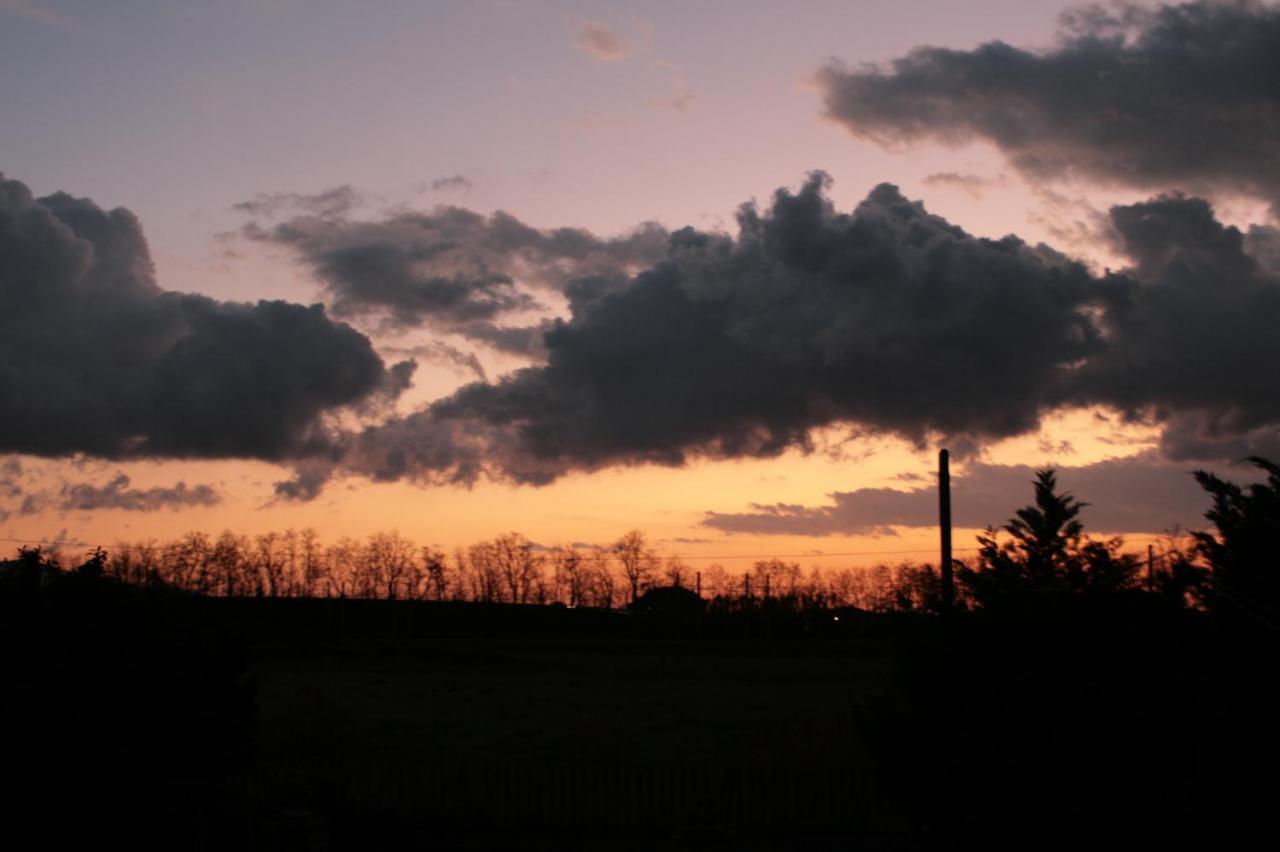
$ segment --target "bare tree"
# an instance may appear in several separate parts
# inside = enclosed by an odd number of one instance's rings
[[[329,594],[329,565],[319,540],[319,534],[313,527],[303,529],[299,537],[299,554],[303,594],[312,597]]]
[[[421,560],[427,588],[427,596],[437,601],[442,601],[446,599],[449,589],[446,558],[443,551],[428,545],[422,548],[421,555]]]
[[[217,592],[229,597],[244,594],[250,585],[248,559],[248,543],[246,539],[233,533],[229,530],[224,530],[212,546],[209,558],[212,581]]]
[[[497,545],[491,541],[485,541],[471,546],[467,552],[467,560],[472,580],[472,600],[483,602],[492,602],[502,600],[503,581]]]
[[[459,547],[454,550],[454,573],[455,577],[453,599],[461,601],[477,599],[475,593],[476,583],[475,578],[467,557],[467,553],[463,548]]]
[[[670,586],[683,587],[693,573],[689,567],[681,560],[676,556],[671,556],[666,561],[663,568],[663,573]]]
[[[800,566],[796,563],[788,563],[778,559],[756,561],[753,566],[753,586],[762,597],[780,597],[793,594],[801,572]]]
[[[259,596],[266,595],[272,597],[279,597],[284,585],[284,556],[281,537],[278,533],[269,532],[256,537],[255,542],[254,559],[259,586],[256,592]]]
[[[582,552],[571,546],[557,546],[550,551],[548,556],[552,569],[553,596],[555,600],[573,607],[582,605],[586,575],[586,565]]]
[[[542,561],[540,555],[534,553],[533,544],[521,534],[512,532],[498,537],[491,542],[498,571],[507,591],[509,601],[515,603],[526,603],[530,601],[531,594],[540,580],[541,565]]]
[[[609,609],[617,604],[614,574],[612,567],[612,551],[608,548],[596,546],[587,553],[583,584],[583,605]]]
[[[280,537],[280,551],[282,566],[281,575],[282,575],[280,592],[285,596],[294,597],[302,594],[302,581],[299,554],[299,538],[296,530],[289,528]]]
[[[396,531],[375,533],[371,535],[364,550],[363,565],[367,588],[373,593],[368,596],[386,597],[389,601],[416,595],[414,545]]]
[[[342,597],[359,595],[357,576],[362,559],[362,548],[359,542],[350,537],[342,537],[334,544],[327,548],[327,560],[329,564],[329,575],[332,586],[331,596]]]
[[[641,589],[647,586],[651,579],[656,561],[655,555],[647,549],[644,534],[638,530],[632,530],[620,537],[613,545],[612,549],[619,562],[624,577],[629,585],[632,604],[637,600]]]

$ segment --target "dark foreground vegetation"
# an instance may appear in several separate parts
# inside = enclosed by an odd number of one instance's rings
[[[644,849],[1061,848],[1115,841],[1146,845],[1192,840],[1230,849],[1270,832],[1280,764],[1274,691],[1280,620],[1280,468],[1258,458],[1266,480],[1245,489],[1202,473],[1212,527],[1149,562],[1084,534],[1074,497],[1059,493],[1051,470],[1039,474],[1033,503],[985,537],[976,559],[957,565],[957,604],[944,611],[937,573],[927,565],[880,571],[848,584],[767,563],[717,589],[648,553],[638,535],[565,568],[566,552],[541,552],[512,537],[471,549],[432,581],[431,554],[407,549],[406,579],[366,552],[328,597],[286,582],[308,576],[305,558],[282,559],[276,587],[251,547],[196,561],[190,538],[140,556],[95,552],[68,569],[37,548],[0,567],[7,822],[11,831],[34,830],[45,848],[107,842],[175,849],[522,848]],[[605,583],[608,572],[615,591],[592,602],[586,590]]]

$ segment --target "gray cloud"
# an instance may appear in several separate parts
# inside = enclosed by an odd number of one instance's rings
[[[407,347],[381,347],[384,353],[409,356],[414,359],[439,364],[450,367],[465,377],[484,382],[488,380],[488,376],[476,353],[464,351],[441,340],[433,340],[420,344]]]
[[[0,463],[0,498],[12,498],[23,495],[22,477],[23,471],[21,463],[17,459],[9,458]]]
[[[1210,501],[1194,480],[1188,466],[1172,464],[1152,452],[1141,456],[1103,461],[1091,465],[1059,468],[1059,486],[1089,504],[1081,514],[1088,530],[1096,532],[1160,533],[1178,526],[1187,529],[1202,527]],[[886,488],[867,488],[831,494],[832,504],[814,507],[791,504],[753,505],[751,511],[738,513],[708,512],[701,525],[727,533],[818,536],[867,534],[888,527],[933,527],[937,525],[937,495],[933,481],[909,491]],[[1032,501],[1034,468],[1024,465],[997,465],[974,463],[953,479],[953,519],[957,527],[977,528],[1004,523],[1019,508]]]
[[[21,182],[0,179],[0,423],[0,451],[51,456],[78,453],[108,457],[248,457],[273,460],[292,458],[330,446],[334,436],[326,424],[328,414],[390,392],[388,371],[363,334],[330,320],[322,308],[269,300],[251,304],[222,302],[202,296],[165,291],[158,286],[139,222],[124,208],[105,212],[90,201],[60,193],[36,200]]]
[[[809,444],[812,428],[845,421],[921,441],[932,434],[1002,437],[1031,429],[1071,366],[1102,346],[1085,308],[1103,302],[1111,287],[1060,255],[1016,241],[978,240],[903,198],[892,186],[879,186],[853,214],[835,212],[825,195],[826,176],[816,175],[797,194],[779,190],[769,211],[743,207],[738,238],[686,229],[671,235],[665,260],[628,281],[587,279],[567,287],[572,316],[547,331],[548,365],[520,370],[493,384],[473,384],[408,419],[364,432],[353,444],[356,469],[382,479],[405,475],[465,481],[483,473],[539,484],[571,470],[646,462],[681,464],[692,454],[716,457],[768,456]],[[467,436],[463,446],[450,446],[454,434]]]
[[[473,183],[467,178],[459,174],[452,175],[435,179],[429,182],[426,186],[429,190],[440,192],[467,191],[473,188]]]
[[[533,292],[562,290],[578,278],[625,281],[631,274],[661,258],[668,233],[651,222],[622,237],[602,238],[577,228],[536,229],[501,211],[487,217],[459,207],[440,207],[431,212],[395,211],[373,222],[326,216],[299,216],[267,229],[253,223],[244,230],[248,236],[291,248],[319,279],[332,310],[339,317],[376,322],[391,330],[417,327],[457,334],[511,353],[537,354],[542,350],[539,326],[501,324],[503,317],[545,309]]]
[[[1030,431],[1050,409],[1104,404],[1118,408],[1128,419],[1166,424],[1165,451],[1172,458],[1234,459],[1280,424],[1280,376],[1268,367],[1280,353],[1273,327],[1280,314],[1280,281],[1243,252],[1243,235],[1218,223],[1202,200],[1170,196],[1112,210],[1110,222],[1118,248],[1134,260],[1131,269],[1101,276],[1045,246],[975,238],[882,184],[852,214],[835,211],[825,194],[825,176],[815,175],[796,193],[778,191],[770,209],[742,208],[737,238],[685,229],[672,234],[664,260],[631,279],[581,279],[565,287],[572,314],[546,331],[547,362],[487,383],[472,384],[410,417],[352,436],[348,469],[380,479],[467,482],[484,475],[540,485],[571,471],[641,463],[680,465],[692,457],[765,457],[811,445],[811,430],[836,423],[899,436],[918,444],[939,437],[959,449]]]
[[[349,185],[343,185],[315,194],[296,193],[292,192],[260,193],[252,199],[233,205],[232,209],[252,216],[275,217],[288,213],[296,214],[300,213],[323,217],[341,216],[360,206],[365,200],[364,195]],[[460,177],[449,180],[466,180]],[[437,188],[433,182],[432,188]]]
[[[858,136],[888,145],[924,139],[955,143],[984,139],[1000,148],[1020,171],[1035,178],[1073,176],[1143,188],[1241,192],[1280,204],[1280,91],[1273,82],[1280,76],[1280,10],[1262,3],[1201,1],[1149,9],[1125,4],[1108,11],[1094,5],[1065,15],[1057,47],[1036,53],[995,41],[967,51],[921,46],[883,68],[830,66],[819,73],[827,114]]]
[[[65,483],[56,495],[40,495],[26,501],[21,510],[25,515],[51,507],[61,511],[82,511],[113,510],[148,512],[164,509],[176,510],[187,508],[213,506],[221,502],[223,496],[209,484],[188,485],[181,481],[170,487],[158,486],[144,489],[130,488],[131,479],[123,473],[119,473],[102,486],[89,483]]]
[[[586,21],[579,29],[575,37],[575,45],[596,60],[610,62],[618,61],[626,57],[630,51],[624,39],[606,24],[596,21]]]
[[[1070,392],[1082,401],[1106,403],[1137,417],[1154,417],[1167,423],[1161,444],[1171,458],[1242,458],[1242,450],[1263,451],[1269,433],[1271,449],[1277,448],[1276,424],[1280,424],[1280,379],[1272,365],[1280,362],[1280,337],[1275,330],[1280,317],[1280,279],[1245,251],[1245,238],[1238,229],[1220,224],[1204,200],[1164,195],[1148,202],[1112,208],[1110,220],[1117,249],[1134,261],[1126,275],[1134,281],[1123,298],[1112,303],[1105,317],[1106,346],[1075,371]]]

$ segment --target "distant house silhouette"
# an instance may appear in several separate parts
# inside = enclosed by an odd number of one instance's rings
[[[651,588],[642,593],[636,601],[628,606],[631,611],[643,615],[654,615],[681,619],[698,617],[705,611],[706,601],[694,591],[676,585]]]

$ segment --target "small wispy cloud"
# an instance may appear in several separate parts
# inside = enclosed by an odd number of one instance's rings
[[[575,37],[575,46],[598,61],[615,62],[626,58],[631,52],[630,47],[622,36],[603,22],[595,21],[585,21],[579,28]]]
[[[981,198],[989,188],[1002,183],[1002,177],[988,178],[977,175],[953,172],[936,172],[928,175],[922,180],[925,185],[938,188],[958,190],[976,198]]]
[[[672,90],[669,95],[646,98],[646,105],[653,108],[671,110],[682,113],[689,111],[692,107],[695,98],[690,90],[685,72],[681,66],[670,62],[660,61],[655,64],[670,73]]]
[[[344,215],[367,201],[365,194],[349,185],[341,185],[318,193],[278,192],[258,194],[251,199],[233,204],[232,211],[255,216],[274,217],[286,214],[301,213],[324,217],[335,217]]]
[[[469,192],[474,186],[472,181],[460,174],[454,174],[448,176],[437,178],[425,183],[424,188],[437,192]]]
[[[28,494],[20,510],[20,514],[34,514],[51,508],[59,512],[79,511],[118,510],[140,512],[150,512],[162,509],[177,510],[183,508],[214,506],[222,502],[222,496],[212,485],[200,484],[189,486],[181,480],[172,486],[160,486],[142,489],[132,488],[130,477],[118,472],[111,480],[101,486],[85,482],[75,483],[65,482],[57,493]]]
[[[0,13],[8,13],[51,26],[57,26],[62,27],[68,25],[68,19],[61,13],[49,8],[45,5],[34,0],[0,0]]]

